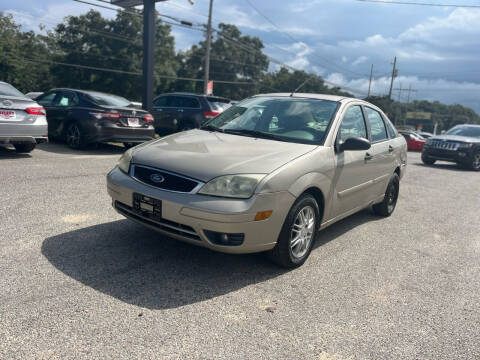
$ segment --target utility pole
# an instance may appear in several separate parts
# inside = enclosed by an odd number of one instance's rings
[[[373,75],[373,63],[371,66],[370,78],[369,82],[368,93],[367,97],[370,97],[371,87]]]
[[[207,28],[206,49],[204,76],[204,94],[206,95],[208,91],[209,74],[210,62],[211,39],[212,31],[212,16],[213,0],[210,0],[209,8],[209,12]]]
[[[392,97],[392,93],[394,80],[395,78],[398,74],[398,72],[396,68],[396,63],[397,59],[395,55],[393,66],[391,80],[390,88],[389,93],[389,99],[393,98]]]
[[[153,104],[153,92],[154,78],[153,74],[154,68],[154,54],[155,32],[155,0],[143,0],[144,7],[143,10],[143,61],[142,84],[142,108],[148,111],[151,111]]]

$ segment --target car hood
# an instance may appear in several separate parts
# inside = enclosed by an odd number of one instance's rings
[[[436,140],[455,141],[459,142],[476,143],[480,143],[480,138],[454,135],[441,135],[439,136],[435,136],[428,139],[431,140]]]
[[[133,153],[133,163],[145,165],[170,171],[204,181],[208,181],[221,175],[255,173],[267,174],[298,157],[315,149],[317,145],[300,144],[228,134],[198,130],[192,130],[179,133],[138,146]]]

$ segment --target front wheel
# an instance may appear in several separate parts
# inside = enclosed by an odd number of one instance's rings
[[[473,155],[472,160],[470,165],[470,169],[476,171],[480,171],[480,150],[477,150]]]
[[[428,157],[424,154],[422,152],[422,154],[421,158],[423,163],[427,165],[432,165],[434,164],[436,160],[434,159],[432,159]]]
[[[296,201],[290,210],[284,223],[276,245],[273,249],[268,252],[268,255],[271,260],[283,267],[290,269],[301,266],[309,256],[314,244],[320,219],[319,207],[314,197],[309,194],[304,194]]]
[[[383,201],[381,203],[373,205],[373,210],[376,215],[384,216],[387,217],[391,215],[395,209],[398,198],[399,192],[399,176],[395,173],[391,178],[387,187]]]
[[[36,144],[34,143],[29,143],[25,144],[15,144],[13,145],[17,153],[28,153],[32,151],[33,151],[36,146]]]

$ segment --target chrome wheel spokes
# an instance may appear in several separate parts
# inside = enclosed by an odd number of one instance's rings
[[[315,229],[315,216],[314,209],[310,206],[306,206],[299,211],[295,219],[291,229],[290,241],[290,245],[292,254],[295,258],[301,258],[307,253],[313,238],[314,233]]]

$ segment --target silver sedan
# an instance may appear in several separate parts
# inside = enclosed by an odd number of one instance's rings
[[[0,82],[0,144],[10,144],[14,146],[17,152],[26,153],[31,151],[35,148],[36,144],[48,141],[48,127],[46,118],[45,109],[33,100],[27,97],[8,83]]]
[[[373,105],[358,99],[327,95],[305,94],[266,94],[246,99],[205,124],[202,128],[176,134],[140,145],[127,151],[107,177],[107,187],[115,208],[121,214],[134,221],[180,240],[228,253],[267,252],[274,261],[288,269],[304,263],[311,251],[319,230],[366,207],[372,207],[376,215],[389,216],[394,211],[399,193],[399,183],[405,171],[407,150],[406,143],[382,111]]]

